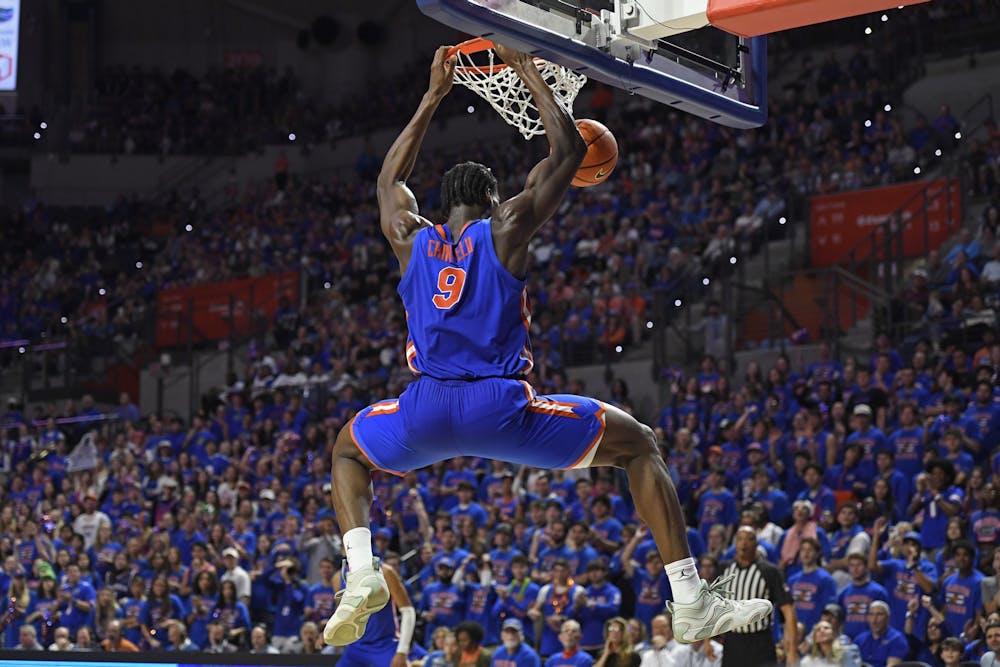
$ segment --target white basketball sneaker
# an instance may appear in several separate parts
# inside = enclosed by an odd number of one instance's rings
[[[388,587],[377,558],[372,561],[372,567],[358,570],[353,572],[349,571],[345,574],[346,588],[338,593],[339,605],[324,627],[323,637],[326,644],[336,646],[345,646],[358,640],[364,635],[369,617],[380,610],[389,602],[390,596]]]
[[[773,613],[773,606],[770,601],[762,599],[733,600],[727,587],[735,577],[731,575],[717,580],[710,586],[702,581],[699,597],[692,603],[684,604],[668,601],[666,607],[672,617],[672,625],[676,639],[682,643],[691,643],[716,636],[760,622]]]

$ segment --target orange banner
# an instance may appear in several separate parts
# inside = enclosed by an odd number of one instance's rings
[[[186,344],[190,338],[194,343],[227,338],[231,335],[244,336],[250,333],[255,326],[269,326],[282,297],[286,297],[293,307],[297,306],[299,290],[299,274],[293,272],[185,288],[170,289],[159,292],[157,307],[157,345],[163,347]]]
[[[961,223],[961,189],[957,179],[940,179],[929,182],[925,181],[812,197],[810,207],[811,261],[812,266],[828,266],[849,261],[847,253],[854,248],[857,261],[871,255],[871,246],[862,242],[887,221],[889,217],[905,206],[902,217],[906,227],[903,237],[903,252],[906,257],[916,257],[941,245]],[[875,244],[880,255],[884,249],[884,240]],[[926,189],[925,197],[919,194]],[[878,239],[885,238],[879,233]]]

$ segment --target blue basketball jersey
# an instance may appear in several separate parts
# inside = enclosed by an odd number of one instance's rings
[[[455,239],[446,225],[426,227],[417,231],[409,264],[398,288],[406,312],[409,331],[406,349],[407,362],[412,372],[440,379],[457,379],[468,380],[491,377],[522,377],[533,367],[529,337],[530,313],[524,281],[516,278],[499,262],[493,243],[490,219],[469,221]]]

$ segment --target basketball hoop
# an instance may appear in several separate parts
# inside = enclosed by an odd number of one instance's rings
[[[498,59],[493,48],[493,42],[484,38],[475,38],[452,47],[448,55],[457,55],[457,61],[454,70],[454,80],[468,88],[488,102],[506,122],[514,127],[527,139],[544,134],[544,128],[529,91],[514,70]],[[573,102],[587,80],[586,76],[574,72],[563,66],[534,57],[535,63],[558,103],[571,113]],[[472,59],[473,54],[485,54],[486,64],[478,64]]]

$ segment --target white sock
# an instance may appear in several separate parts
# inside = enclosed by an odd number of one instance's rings
[[[674,602],[681,604],[691,604],[697,599],[701,586],[701,579],[698,574],[696,561],[690,557],[666,565],[664,568],[671,586]]]
[[[349,571],[355,571],[372,567],[372,561],[373,557],[371,532],[369,528],[354,528],[343,534],[343,543],[345,548]]]

